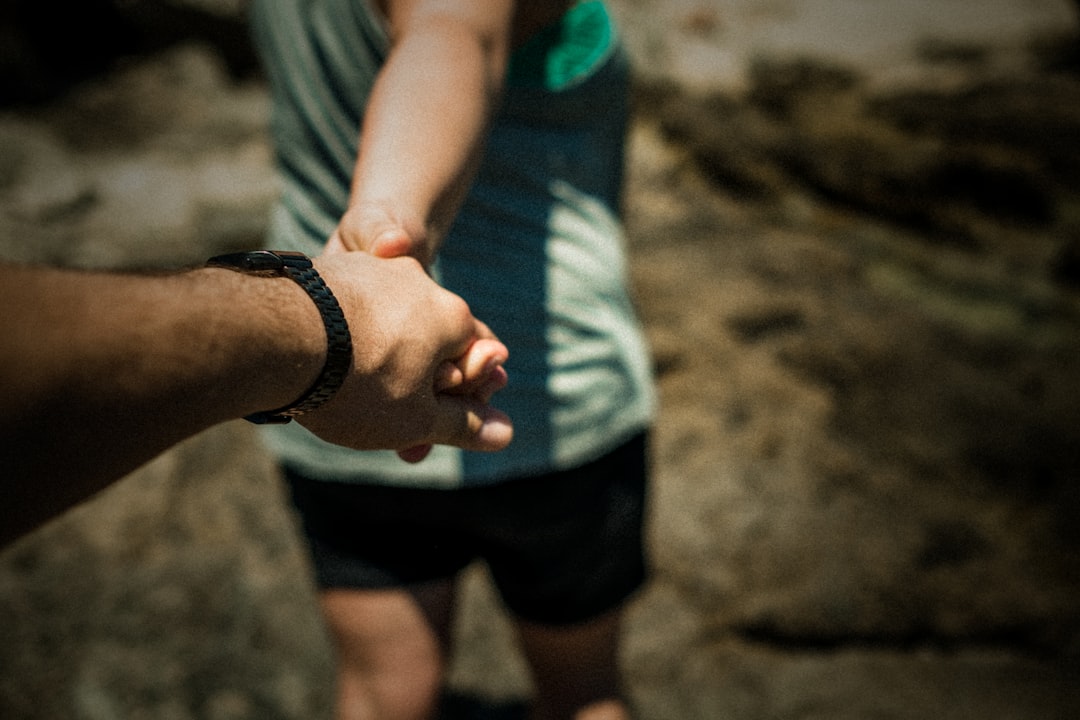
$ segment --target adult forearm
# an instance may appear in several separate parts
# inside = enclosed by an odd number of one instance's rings
[[[89,496],[181,440],[226,419],[288,403],[300,395],[319,370],[325,346],[317,311],[298,286],[286,279],[251,278],[224,270],[203,270],[166,277],[140,277],[6,267],[0,297],[7,311],[0,319],[4,342],[0,352],[0,463],[6,476],[2,531],[5,542]]]
[[[326,361],[327,333],[315,303],[298,284],[287,278],[256,277],[224,269],[202,269],[169,276],[143,277],[6,267],[0,290],[0,391],[1,545],[86,498],[179,441],[222,421],[293,404],[310,388]],[[351,362],[342,386],[324,404],[297,418],[308,430],[326,441],[357,449],[394,449],[413,461],[423,456],[414,450],[440,442],[478,451],[502,450],[513,437],[509,419],[489,405],[490,395],[506,384],[506,348],[472,315],[465,301],[438,286],[413,258],[379,259],[367,253],[339,253],[314,259],[314,266],[338,301],[353,338]]]

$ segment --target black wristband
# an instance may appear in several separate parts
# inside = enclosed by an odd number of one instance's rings
[[[254,413],[244,418],[256,424],[282,424],[290,422],[292,418],[314,410],[330,398],[343,384],[352,361],[352,344],[349,329],[343,312],[332,292],[322,279],[308,257],[298,252],[261,250],[215,256],[207,261],[207,266],[226,268],[252,274],[274,277],[280,276],[289,277],[304,289],[317,306],[325,328],[327,337],[327,354],[323,368],[312,386],[295,402],[278,409]]]

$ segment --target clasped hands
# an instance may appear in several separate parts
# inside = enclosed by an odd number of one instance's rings
[[[355,227],[335,232],[315,265],[341,304],[354,334],[354,369],[348,381],[324,406],[296,420],[326,441],[361,449],[393,447],[404,461],[419,462],[427,456],[434,444],[448,444],[471,450],[498,451],[509,445],[513,432],[510,418],[490,405],[491,396],[506,385],[509,377],[503,367],[509,352],[485,324],[473,316],[465,300],[435,284],[426,271],[427,250],[413,245],[408,234],[388,223],[381,229],[378,220],[365,232]],[[369,414],[363,423],[342,416],[364,407]]]

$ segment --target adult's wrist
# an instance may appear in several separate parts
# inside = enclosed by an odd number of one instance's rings
[[[326,342],[325,361],[315,381],[295,400],[282,406],[249,414],[244,417],[257,424],[284,424],[296,417],[316,409],[333,396],[344,383],[352,361],[352,345],[350,332],[342,308],[310,259],[300,252],[259,250],[215,256],[208,260],[207,265],[269,278],[280,277],[288,278],[302,289],[317,309],[325,332]]]
[[[214,422],[245,417],[254,413],[287,405],[302,395],[315,381],[325,363],[326,339],[318,311],[304,291],[288,278],[266,278],[250,276],[221,268],[208,267],[191,273],[191,280],[201,289],[192,304],[190,316],[204,325],[198,332],[215,358],[205,369],[205,390],[213,401],[203,408]]]

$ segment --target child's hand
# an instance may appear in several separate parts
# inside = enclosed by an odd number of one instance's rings
[[[349,208],[331,237],[326,247],[326,252],[353,251],[363,251],[380,258],[393,258],[407,255],[415,258],[427,269],[431,264],[433,250],[426,241],[423,228],[397,218],[388,210],[376,205],[358,205]]]
[[[508,350],[483,323],[478,323],[481,327],[481,334],[458,360],[443,362],[435,373],[435,389],[437,393],[461,397],[486,405],[495,393],[508,383],[508,375],[503,365],[508,358]],[[413,447],[397,453],[406,462],[416,463],[424,459],[432,449],[432,444]]]
[[[443,363],[436,375],[436,391],[456,395],[471,396],[483,402],[488,402],[493,394],[504,387],[509,379],[503,366],[508,356],[507,350],[503,344],[494,338],[478,338],[463,356],[454,362]]]

